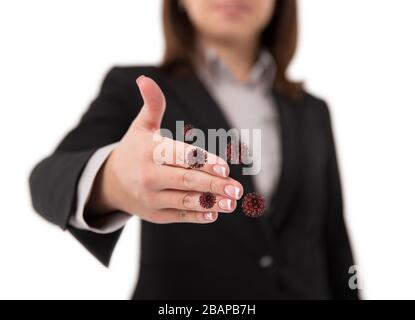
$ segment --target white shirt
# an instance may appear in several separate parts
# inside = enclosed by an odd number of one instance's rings
[[[262,134],[261,159],[261,171],[252,177],[256,188],[265,198],[269,200],[279,177],[281,169],[281,151],[280,132],[277,109],[272,94],[273,90],[272,86],[276,71],[276,67],[272,57],[267,51],[262,51],[251,71],[248,81],[243,84],[233,77],[230,71],[213,51],[206,51],[204,63],[198,66],[198,75],[212,96],[218,104],[231,126],[238,129],[261,129]],[[80,178],[78,185],[78,199],[76,212],[70,219],[70,224],[76,228],[103,234],[113,232],[122,228],[131,215],[121,212],[117,212],[106,215],[93,226],[89,225],[84,218],[85,207],[91,192],[94,180],[99,170],[111,152],[117,144],[112,144],[96,151],[88,162]]]

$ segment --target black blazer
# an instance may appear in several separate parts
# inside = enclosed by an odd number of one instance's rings
[[[265,216],[255,219],[245,217],[239,209],[232,215],[221,215],[216,223],[208,225],[179,224],[161,225],[142,222],[140,268],[139,279],[133,298],[144,299],[219,299],[223,298],[282,299],[355,299],[359,295],[348,287],[349,267],[354,264],[343,217],[341,191],[329,113],[325,102],[308,94],[300,101],[293,102],[275,93],[282,130],[283,167],[279,182]],[[194,74],[170,74],[156,67],[123,67],[112,69],[105,79],[98,97],[94,100],[76,128],[67,135],[54,152],[35,167],[29,180],[34,209],[47,220],[70,232],[103,264],[108,265],[113,250],[121,231],[105,235],[75,229],[67,223],[75,209],[77,184],[84,167],[93,153],[100,147],[119,141],[137,114],[143,101],[134,81],[141,73],[152,77],[166,94],[167,108],[162,127],[175,131],[175,121],[182,120],[204,130],[211,128],[230,128],[218,106]],[[231,176],[242,183],[247,193],[253,191],[252,177],[242,175],[239,168],[231,167]]]

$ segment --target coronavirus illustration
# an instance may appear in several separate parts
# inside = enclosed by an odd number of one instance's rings
[[[215,205],[216,201],[216,197],[213,193],[207,192],[205,192],[201,194],[199,198],[199,202],[202,208],[209,209],[213,207]]]
[[[244,213],[246,216],[254,218],[259,217],[264,214],[265,210],[265,201],[264,197],[263,197],[257,193],[253,192],[255,193],[249,193],[244,196],[242,204],[242,209]]]
[[[227,145],[227,161],[232,164],[248,164],[249,160],[249,149],[247,145],[243,143],[237,142],[229,142]]]
[[[194,126],[191,124],[185,124],[183,130],[183,134],[185,138],[187,134],[191,135],[192,133],[192,129],[194,129]]]
[[[207,153],[203,150],[199,148],[194,148],[188,152],[186,158],[186,162],[189,167],[193,169],[199,169],[203,167],[207,161]]]

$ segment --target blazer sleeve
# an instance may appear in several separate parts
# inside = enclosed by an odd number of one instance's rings
[[[329,110],[324,102],[324,116],[325,120],[328,140],[328,164],[327,169],[328,185],[327,238],[326,240],[327,248],[330,286],[334,300],[354,300],[359,299],[359,295],[358,290],[349,288],[349,280],[352,275],[349,272],[349,268],[354,265],[354,261],[349,238],[345,224],[343,212],[343,203],[340,176],[338,166],[335,144]]]
[[[137,113],[140,104],[138,90],[136,94],[133,88],[134,79],[130,79],[123,73],[121,68],[113,68],[106,76],[97,97],[92,103],[75,128],[69,132],[53,153],[36,165],[30,176],[29,181],[33,207],[43,218],[65,230],[67,230],[77,239],[101,262],[105,265],[109,264],[113,250],[122,230],[108,234],[99,234],[77,229],[69,225],[69,219],[75,212],[77,201],[77,189],[78,181],[86,164],[94,153],[100,148],[120,140],[128,128],[130,123]]]

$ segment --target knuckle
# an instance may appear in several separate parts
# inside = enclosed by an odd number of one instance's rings
[[[185,208],[189,209],[193,208],[193,201],[192,197],[190,193],[185,194],[182,198],[182,206]]]
[[[178,141],[174,141],[173,148],[173,163],[179,165],[184,165],[185,163],[185,155],[184,157],[185,149],[183,143],[179,143]]]
[[[131,185],[133,186],[128,186],[127,190],[128,190],[130,197],[136,201],[140,201],[140,200],[142,196],[142,190],[138,183],[137,182],[133,184]]]
[[[147,192],[143,192],[141,196],[142,205],[146,207],[147,208],[151,208],[154,202],[153,200],[153,196],[149,193]]]
[[[187,218],[187,214],[186,211],[182,210],[181,209],[178,213],[178,217],[177,218],[178,222],[186,222]]]
[[[138,176],[138,182],[141,187],[148,187],[152,185],[153,180],[153,176],[149,170],[143,170]]]
[[[217,181],[216,179],[212,178],[210,178],[209,185],[209,191],[212,193],[218,193],[217,190],[218,190]]]
[[[194,186],[194,175],[192,171],[188,170],[183,173],[181,179],[182,177],[182,184],[185,188],[186,189],[192,189]]]

